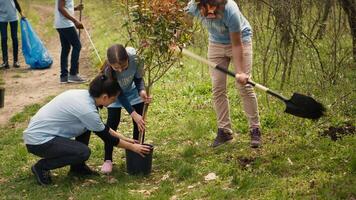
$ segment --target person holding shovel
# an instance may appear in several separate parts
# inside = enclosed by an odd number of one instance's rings
[[[17,0],[0,0],[0,22],[1,40],[2,54],[3,62],[0,67],[0,69],[9,69],[8,55],[7,36],[8,34],[7,29],[9,23],[10,25],[11,35],[13,47],[13,67],[17,68],[21,67],[20,66],[18,62],[18,39],[17,35],[18,23],[18,18],[17,11],[19,12],[22,18],[24,18],[25,17],[22,12],[21,8]]]
[[[235,1],[231,0],[202,0],[198,1],[192,0],[188,3],[187,9],[187,13],[198,18],[207,29],[209,34],[208,56],[208,60],[222,67],[227,69],[232,58],[236,73],[236,85],[242,98],[243,108],[247,116],[249,122],[251,142],[251,147],[256,148],[261,145],[261,135],[257,99],[253,88],[250,84],[246,84],[251,74],[252,68],[252,30],[250,25],[239,9]],[[213,100],[218,122],[218,128],[217,135],[211,147],[216,147],[233,139],[231,127],[231,123],[229,107],[229,102],[227,97],[226,80],[227,75],[215,69],[210,69],[210,75],[212,79]]]
[[[122,89],[122,93],[118,97],[116,101],[108,107],[108,113],[107,124],[112,130],[117,130],[121,116],[121,110],[122,106],[129,113],[133,120],[133,140],[139,140],[139,132],[143,132],[145,129],[145,123],[142,117],[145,102],[148,105],[151,101],[151,97],[148,96],[145,90],[143,76],[144,68],[143,64],[136,55],[136,50],[131,47],[124,48],[122,44],[115,44],[107,49],[107,59],[102,69],[103,73],[117,81]],[[105,153],[104,162],[101,169],[102,173],[111,173],[112,169],[112,160],[113,146],[109,144],[105,144]]]
[[[115,101],[120,91],[120,87],[116,81],[111,79],[105,75],[100,74],[89,84],[89,90],[80,90],[82,89],[69,90],[57,96],[44,106],[32,117],[28,127],[24,132],[23,137],[25,143],[28,151],[33,154],[42,158],[42,159],[32,166],[31,169],[36,178],[37,182],[41,185],[47,185],[52,182],[50,174],[50,170],[59,168],[70,165],[70,173],[77,175],[89,175],[93,173],[85,163],[88,159],[91,153],[88,145],[90,135],[90,131],[92,131],[103,140],[105,144],[131,150],[143,156],[150,152],[150,147],[138,144],[133,140],[122,135],[111,129],[102,122],[97,108],[106,107]],[[71,138],[77,138],[73,141]]]
[[[55,0],[55,27],[59,34],[61,45],[61,59],[60,64],[61,68],[60,75],[60,83],[82,83],[86,81],[83,78],[79,76],[79,60],[81,48],[81,43],[76,29],[82,29],[83,25],[81,22],[74,18],[74,11],[81,11],[83,8],[83,4],[79,4],[78,6],[74,7],[74,0]],[[71,59],[71,66],[70,71],[68,76],[68,57],[72,46]]]

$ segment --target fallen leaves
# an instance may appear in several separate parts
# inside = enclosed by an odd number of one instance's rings
[[[204,177],[205,181],[210,181],[214,180],[218,178],[218,175],[217,177],[215,173],[210,173]]]

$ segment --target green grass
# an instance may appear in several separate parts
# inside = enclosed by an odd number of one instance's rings
[[[152,92],[154,100],[148,112],[146,141],[155,146],[152,174],[146,177],[128,175],[126,171],[124,150],[114,149],[114,170],[111,177],[106,176],[92,177],[85,179],[77,179],[67,176],[68,167],[52,171],[54,185],[47,187],[38,187],[29,167],[40,158],[28,153],[22,139],[22,133],[32,116],[45,102],[29,106],[12,118],[9,124],[0,128],[0,165],[0,199],[7,199],[169,199],[174,196],[180,199],[351,199],[356,197],[356,135],[350,135],[334,142],[329,138],[320,136],[320,132],[332,125],[336,126],[349,122],[355,125],[355,95],[353,91],[355,76],[351,68],[343,69],[344,83],[337,83],[325,90],[313,84],[305,88],[301,84],[289,85],[282,92],[288,97],[293,91],[310,92],[328,107],[328,115],[317,122],[298,118],[283,113],[284,104],[258,91],[259,107],[263,132],[263,147],[255,151],[249,147],[248,125],[242,110],[240,99],[230,78],[228,83],[233,128],[236,133],[234,142],[215,149],[209,147],[215,135],[216,128],[216,118],[212,107],[210,79],[206,69],[195,61],[183,59],[183,67],[174,69],[155,85]],[[119,35],[125,32],[111,32],[110,25],[106,20],[112,14],[87,1],[86,8],[90,11],[93,39],[101,55],[105,56],[105,49],[114,42],[126,42]],[[88,164],[99,171],[103,158],[103,145],[99,138],[93,135],[90,142],[92,153]],[[132,126],[131,119],[125,114],[119,130],[130,137]],[[210,173],[214,173],[219,177],[215,180],[205,181],[204,177]],[[106,109],[101,111],[104,122],[106,118]],[[270,81],[271,86],[278,86],[277,82]],[[93,55],[93,67],[97,62]]]

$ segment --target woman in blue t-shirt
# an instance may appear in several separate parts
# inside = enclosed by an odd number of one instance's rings
[[[252,29],[249,23],[240,10],[235,1],[231,0],[191,0],[187,7],[187,13],[192,15],[200,20],[207,29],[209,34],[208,60],[222,67],[227,69],[231,60],[237,73],[236,78],[236,85],[239,91],[242,101],[244,110],[249,122],[251,141],[251,147],[256,148],[261,145],[261,136],[259,115],[258,110],[257,99],[253,88],[250,84],[246,84],[252,70]],[[218,122],[218,128],[217,135],[212,145],[214,148],[233,139],[229,107],[229,102],[227,97],[226,74],[214,69],[210,69],[210,75],[212,79],[213,93],[213,100]]]
[[[131,47],[124,48],[122,44],[115,44],[107,49],[107,59],[103,67],[103,73],[116,80],[119,84],[122,91],[115,102],[108,107],[108,114],[107,125],[114,130],[117,130],[121,116],[121,110],[122,106],[129,113],[133,120],[133,139],[138,141],[139,133],[140,131],[144,131],[145,127],[145,123],[142,117],[144,103],[150,103],[152,97],[148,97],[144,85],[143,76],[144,68],[143,64],[136,55],[136,50]],[[110,173],[112,170],[112,157],[113,147],[109,145],[105,145],[105,154],[104,163],[101,169],[102,173]]]
[[[43,158],[31,167],[31,169],[40,185],[47,185],[51,183],[50,170],[60,168],[69,165],[71,166],[70,170],[71,174],[84,175],[94,174],[84,162],[89,158],[91,152],[88,146],[90,131],[95,132],[106,144],[132,150],[142,156],[150,152],[150,147],[138,144],[132,139],[126,137],[114,131],[102,122],[97,108],[106,107],[115,101],[120,92],[120,88],[116,81],[111,79],[106,76],[101,74],[94,79],[90,84],[89,91],[80,89],[69,90],[57,96],[44,106],[32,117],[27,129],[24,132],[23,136],[28,152]],[[73,141],[71,138],[77,138]]]

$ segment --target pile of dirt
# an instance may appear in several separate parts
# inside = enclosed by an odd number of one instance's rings
[[[324,131],[319,135],[326,137],[330,137],[331,140],[335,141],[342,138],[343,137],[347,135],[355,135],[356,133],[356,131],[355,126],[349,123],[346,124],[341,126],[336,127],[332,126],[328,128],[329,129]]]

